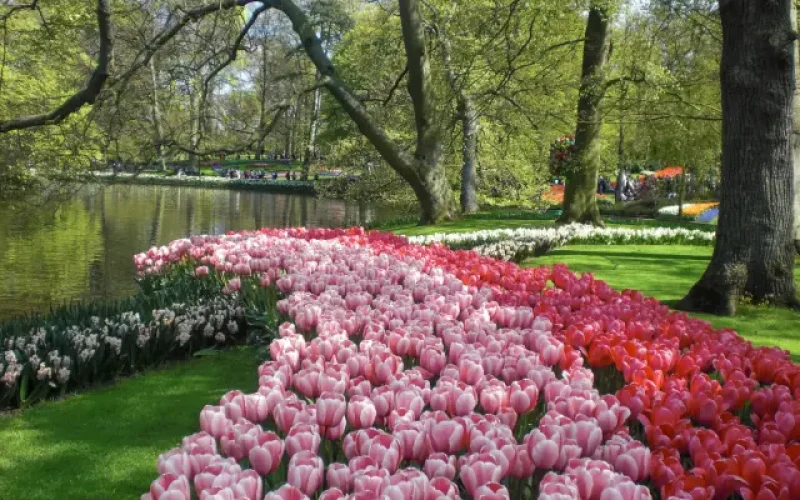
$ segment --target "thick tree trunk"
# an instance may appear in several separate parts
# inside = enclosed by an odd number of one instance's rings
[[[302,171],[302,179],[307,181],[309,177],[311,164],[314,159],[316,152],[316,145],[321,103],[321,89],[317,87],[314,93],[314,97],[309,124],[309,131],[308,142],[305,149]],[[318,70],[314,81],[318,83],[320,78],[320,74]]]
[[[735,314],[738,299],[746,294],[757,301],[768,301],[781,305],[795,305],[796,290],[793,272],[794,262],[792,201],[793,197],[793,143],[794,46],[789,0],[771,2],[724,2],[720,9],[723,32],[721,75],[723,122],[722,139],[723,149],[720,212],[715,249],[710,264],[702,277],[679,304],[680,309],[727,315]]]
[[[156,152],[158,161],[162,171],[166,171],[166,159],[164,154],[163,139],[163,132],[161,114],[158,92],[158,73],[156,68],[155,57],[152,57],[149,64],[151,74],[152,86],[153,84],[152,92],[151,113],[154,129],[153,128],[154,138],[154,145]]]
[[[607,10],[594,5],[590,10],[586,26],[583,56],[582,77],[579,94],[577,124],[575,138],[574,164],[567,176],[563,212],[557,223],[562,224],[577,222],[603,226],[596,200],[597,179],[600,167],[601,152],[600,133],[602,126],[602,100],[606,90],[605,67],[609,52],[609,22]]]
[[[797,254],[800,254],[800,87],[797,83],[797,75],[800,74],[800,51],[796,42],[794,43],[795,52],[794,60],[795,72],[795,88],[793,113],[794,123],[793,138],[794,168],[794,202],[793,206],[794,220],[794,243]],[[793,30],[797,33],[797,7],[796,0],[791,0],[792,8],[791,17]]]
[[[477,143],[479,131],[479,120],[477,111],[470,96],[464,94],[459,105],[462,124],[462,161],[460,203],[462,213],[467,214],[476,212],[479,208],[477,197]]]

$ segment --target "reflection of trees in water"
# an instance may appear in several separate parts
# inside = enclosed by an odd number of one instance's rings
[[[231,230],[294,226],[340,227],[360,224],[364,216],[376,217],[376,211],[336,200],[245,191],[231,191],[184,187],[115,185],[85,189],[72,199],[59,204],[35,205],[25,211],[14,212],[0,219],[0,272],[4,278],[0,285],[0,318],[32,309],[46,310],[50,304],[82,298],[106,299],[129,294],[135,289],[132,255],[150,247],[192,234],[219,234]]]

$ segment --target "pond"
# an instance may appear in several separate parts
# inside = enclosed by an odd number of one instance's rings
[[[190,234],[220,234],[230,230],[296,226],[321,227],[342,227],[359,225],[389,217],[389,212],[342,201],[300,196],[247,191],[155,186],[110,185],[83,187],[67,200],[45,204],[33,199],[12,211],[0,205],[0,297],[0,319],[35,311],[45,312],[52,306],[75,300],[111,299],[129,295],[135,290],[133,254]]]

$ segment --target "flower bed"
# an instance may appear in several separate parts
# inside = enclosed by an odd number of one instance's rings
[[[219,287],[208,286],[202,291],[195,284],[192,291],[185,290],[177,276],[167,275],[170,287],[164,290],[155,278],[141,283],[150,292],[118,303],[99,305],[91,304],[65,307],[48,316],[14,320],[0,324],[0,410],[27,406],[44,399],[82,389],[161,364],[167,360],[185,358],[204,348],[227,346],[245,334],[242,309],[233,295],[219,295]]]
[[[706,322],[686,317],[635,291],[618,292],[587,274],[577,277],[562,266],[531,269],[439,245],[419,246],[393,235],[359,231],[262,230],[219,237],[198,237],[171,245],[175,252],[140,264],[141,273],[160,275],[183,259],[228,279],[228,289],[276,298],[271,304],[285,318],[269,348],[272,359],[258,368],[259,391],[250,395],[233,390],[200,412],[200,432],[183,438],[180,446],[158,457],[159,475],[144,499],[329,499],[528,498],[639,499],[652,498],[800,498],[800,405],[800,369],[779,349],[755,348],[731,331],[716,331]]]
[[[509,261],[520,262],[529,257],[541,255],[557,247],[569,244],[619,245],[632,244],[657,244],[712,245],[715,237],[714,232],[679,228],[644,228],[640,229],[618,228],[600,228],[579,224],[573,224],[556,228],[530,228],[487,230],[464,233],[439,233],[431,235],[411,237],[410,242],[419,244],[442,243],[454,249],[471,249],[483,255]]]
[[[698,217],[708,210],[718,207],[719,203],[717,202],[706,202],[702,203],[683,203],[683,215],[687,217]],[[679,213],[680,205],[671,205],[663,207],[658,210],[659,215],[677,216]]]

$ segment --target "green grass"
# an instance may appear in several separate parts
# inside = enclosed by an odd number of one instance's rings
[[[177,364],[133,378],[123,380],[117,385],[90,391],[59,401],[45,403],[22,412],[0,417],[0,497],[7,499],[138,499],[158,475],[155,465],[157,456],[179,444],[181,437],[199,431],[199,412],[205,404],[215,404],[227,390],[254,391],[257,386],[257,366],[253,351],[244,349]]]
[[[604,280],[616,289],[636,289],[669,305],[680,299],[702,275],[708,263],[712,251],[711,247],[683,246],[679,245],[661,246],[628,245],[624,246],[570,246],[556,250],[545,256],[528,260],[523,264],[528,266],[566,263],[574,272],[591,272],[598,278]],[[800,313],[784,309],[763,306],[741,305],[735,317],[720,317],[708,315],[695,315],[711,322],[716,328],[730,328],[757,345],[773,345],[792,352],[794,361],[800,361]],[[795,265],[795,278],[800,283],[800,266]]]

